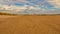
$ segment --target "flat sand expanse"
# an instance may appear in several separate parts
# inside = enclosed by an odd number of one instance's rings
[[[1,16],[0,14],[0,34],[60,34],[60,16],[3,16],[5,15]]]

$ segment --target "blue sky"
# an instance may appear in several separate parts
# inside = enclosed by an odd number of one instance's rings
[[[53,5],[52,5],[46,1],[44,0],[33,0],[35,1],[29,0],[25,0],[27,1],[34,4],[41,3],[42,3],[44,4],[39,7],[46,8],[50,8],[49,9],[53,7]],[[14,5],[19,6],[23,6],[24,4],[17,3]],[[27,4],[28,4],[28,3],[27,2]],[[44,7],[42,7],[42,6],[43,6]]]
[[[18,3],[14,4],[17,6],[24,6],[24,4]]]

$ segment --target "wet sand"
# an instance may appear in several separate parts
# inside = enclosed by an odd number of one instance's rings
[[[60,16],[3,16],[5,15],[1,16],[0,14],[0,34],[60,34]]]

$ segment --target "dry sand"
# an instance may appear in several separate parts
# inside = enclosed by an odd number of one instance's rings
[[[60,34],[60,16],[3,16],[5,15],[1,16],[0,14],[0,34]]]

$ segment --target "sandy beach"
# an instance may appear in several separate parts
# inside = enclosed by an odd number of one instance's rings
[[[0,15],[0,34],[60,34],[60,16],[12,16]]]

